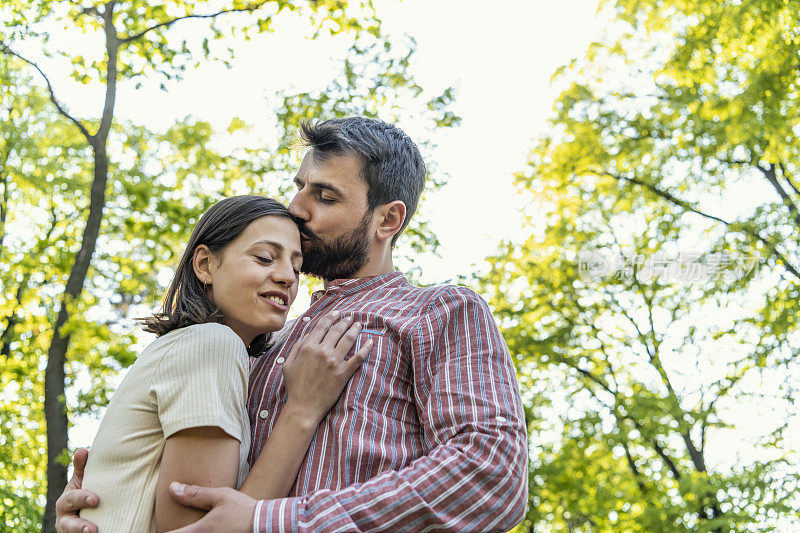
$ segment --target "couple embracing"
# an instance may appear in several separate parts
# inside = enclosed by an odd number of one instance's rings
[[[57,504],[58,532],[158,531],[252,533],[279,531],[507,531],[523,519],[527,497],[527,441],[520,396],[508,350],[485,302],[475,292],[459,286],[415,287],[393,268],[392,248],[415,211],[425,183],[425,167],[418,148],[400,129],[380,121],[356,117],[302,125],[301,134],[308,148],[294,179],[298,191],[287,208],[272,199],[256,196],[229,197],[212,206],[195,226],[159,313],[143,321],[146,330],[158,336],[138,358],[113,396],[90,452],[76,451],[74,474]],[[286,324],[301,272],[324,280],[324,289],[313,293],[309,310]]]

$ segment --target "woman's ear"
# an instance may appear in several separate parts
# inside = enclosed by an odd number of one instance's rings
[[[397,200],[380,206],[375,210],[378,218],[376,231],[377,237],[381,240],[391,240],[396,233],[401,229],[406,217],[406,207],[403,201]]]
[[[192,259],[192,266],[195,274],[201,283],[205,285],[213,285],[213,268],[211,263],[213,258],[213,255],[207,245],[199,245],[194,251]]]

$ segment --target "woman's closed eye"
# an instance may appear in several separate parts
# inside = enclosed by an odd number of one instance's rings
[[[262,256],[255,256],[256,259],[261,262],[265,264],[271,264],[275,261],[273,259],[268,257]]]

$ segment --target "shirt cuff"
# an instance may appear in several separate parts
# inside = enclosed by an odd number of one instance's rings
[[[253,533],[272,533],[298,531],[298,513],[301,503],[301,498],[296,497],[271,500],[259,500],[256,505],[253,521]]]

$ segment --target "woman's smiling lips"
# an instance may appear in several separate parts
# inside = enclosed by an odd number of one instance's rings
[[[288,298],[286,294],[279,291],[267,291],[259,294],[260,297],[274,307],[283,312],[288,311]]]

